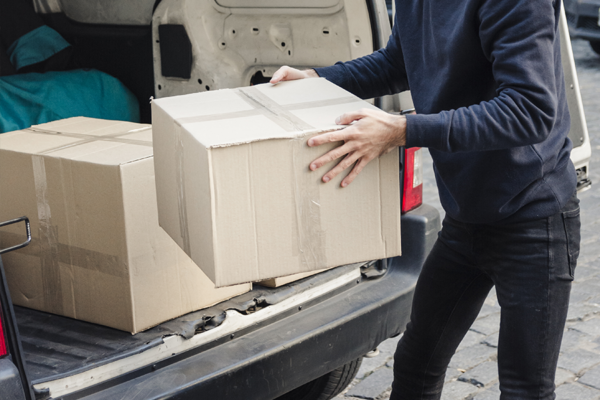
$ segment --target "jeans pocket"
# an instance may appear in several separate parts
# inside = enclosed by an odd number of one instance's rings
[[[580,229],[581,225],[580,220],[580,209],[578,206],[576,209],[562,212],[562,217],[566,238],[567,249],[568,257],[569,271],[571,278],[574,278],[574,274],[580,250]]]

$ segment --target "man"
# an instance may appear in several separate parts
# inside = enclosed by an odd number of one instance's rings
[[[440,198],[446,214],[442,230],[418,280],[410,322],[395,354],[393,391],[390,399],[440,399],[447,364],[475,318],[491,288],[495,285],[501,312],[498,359],[501,399],[554,399],[554,377],[567,312],[571,282],[579,251],[579,208],[576,196],[576,174],[570,159],[571,142],[567,137],[570,125],[561,63],[558,27],[561,3],[557,0],[396,0],[397,17],[387,47],[363,58],[316,70],[300,71],[285,66],[275,73],[271,82],[322,76],[365,99],[410,89],[418,115],[399,116],[367,110],[341,115],[336,123],[352,125],[341,131],[324,134],[308,140],[309,147],[340,140],[346,143],[312,162],[309,168],[314,171],[333,159],[342,160],[323,176],[323,183],[350,168],[341,186],[350,184],[368,162],[396,146],[428,147],[433,159]]]

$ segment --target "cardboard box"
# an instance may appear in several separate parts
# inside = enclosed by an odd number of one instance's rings
[[[327,269],[320,270],[302,273],[287,276],[283,277],[278,277],[265,280],[257,282],[259,285],[272,288],[276,288],[311,276],[327,270]]]
[[[72,118],[0,135],[0,222],[23,215],[30,217],[33,241],[27,248],[2,255],[14,304],[100,324],[135,333],[189,312],[203,308],[248,291],[249,284],[219,290],[158,225],[150,125],[82,118]],[[23,241],[24,227],[20,224],[0,230],[0,247]]]
[[[343,128],[333,122],[342,113],[372,106],[325,80],[320,78],[200,93],[154,100],[152,106],[159,223],[219,287],[262,280],[368,260],[400,255],[400,211],[398,150],[393,151],[371,162],[348,188],[340,188],[342,175],[326,185],[321,182],[321,177],[334,163],[312,173],[308,168],[310,162],[341,143],[309,148],[306,143],[308,138],[317,134]]]

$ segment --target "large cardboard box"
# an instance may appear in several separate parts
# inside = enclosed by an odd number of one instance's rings
[[[219,290],[158,225],[150,125],[82,118],[73,118],[0,135],[0,221],[26,215],[31,219],[33,241],[27,248],[2,255],[14,304],[100,324],[135,333],[186,313],[209,306],[249,290],[249,284]],[[0,248],[23,240],[23,225],[3,228],[0,232]]]
[[[324,79],[317,78],[298,81],[208,92],[159,99],[152,102],[159,223],[219,287],[306,272],[351,263],[400,255],[400,215],[398,150],[393,151],[371,162],[351,185],[341,189],[341,176],[324,185],[320,179],[332,164],[312,173],[308,167],[310,162],[341,143],[309,148],[306,143],[310,136],[342,128],[333,122],[342,113],[372,106]]]

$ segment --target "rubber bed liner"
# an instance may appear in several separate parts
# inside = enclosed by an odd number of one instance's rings
[[[227,310],[236,310],[241,313],[248,314],[270,305],[276,304],[290,297],[343,275],[354,269],[362,267],[364,278],[375,278],[383,274],[380,263],[359,263],[336,268],[278,288],[269,288],[256,285],[252,291],[206,309],[187,314],[135,335],[99,325],[16,306],[15,311],[24,352],[28,375],[33,384],[49,381],[77,373],[142,352],[163,343],[163,337],[178,335],[188,339],[201,332],[217,327],[224,321]]]

